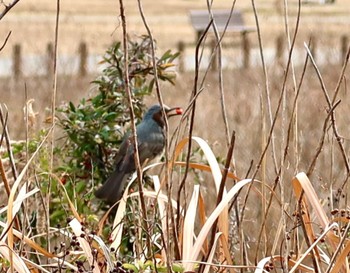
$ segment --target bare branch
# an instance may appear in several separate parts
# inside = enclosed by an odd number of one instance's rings
[[[122,25],[123,35],[124,64],[125,73],[124,71],[125,88],[129,105],[130,116],[132,136],[133,141],[134,145],[134,157],[137,173],[140,198],[142,217],[143,228],[146,232],[147,236],[147,248],[151,253],[151,245],[147,220],[147,213],[144,196],[142,181],[142,169],[140,161],[139,151],[138,147],[137,134],[135,122],[135,116],[132,102],[133,98],[130,86],[129,77],[128,51],[127,34],[127,28],[125,14],[124,4],[123,0],[119,0],[120,8],[120,13]]]
[[[7,5],[3,5],[5,6],[5,8],[0,14],[0,21],[16,4],[21,0],[14,0],[13,2]]]
[[[6,45],[9,38],[12,32],[13,31],[9,31],[9,32],[6,38],[5,39],[4,43],[3,44],[0,48],[0,53]]]
[[[331,103],[337,98],[335,97],[331,100],[321,74],[315,61],[309,48],[307,44],[304,43],[304,46],[316,72],[318,78],[320,82],[322,91],[323,91],[325,97],[329,108],[330,113],[331,123],[334,135],[335,135],[337,143],[338,143],[340,151],[342,155],[347,172],[347,176],[349,176],[350,172],[350,167],[349,160],[346,154],[346,152],[344,146],[342,142],[342,138],[339,133],[336,124],[335,115],[333,110],[335,106]],[[340,80],[342,79],[347,63],[347,59],[343,67],[342,74]],[[335,94],[336,96],[338,93],[338,85]]]

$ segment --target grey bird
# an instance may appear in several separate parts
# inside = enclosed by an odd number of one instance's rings
[[[133,137],[129,131],[124,137],[116,158],[116,167],[115,169],[105,183],[95,192],[95,196],[100,199],[102,199],[110,203],[115,203],[121,199],[127,181],[130,175],[136,170],[134,158],[134,152]],[[139,156],[141,165],[145,163],[146,160],[152,160],[163,151],[165,144],[165,139],[164,130],[165,120],[162,109],[160,105],[154,105],[148,109],[141,122],[136,128]],[[166,114],[167,118],[173,116],[182,114],[182,109],[178,107],[170,108],[164,105],[164,110]]]

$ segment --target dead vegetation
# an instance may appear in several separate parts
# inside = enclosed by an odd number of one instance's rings
[[[294,66],[290,53],[283,63],[269,66],[260,65],[246,70],[221,70],[209,72],[205,69],[178,75],[176,86],[159,85],[158,96],[150,97],[149,101],[157,101],[160,95],[166,104],[179,105],[188,109],[179,124],[170,124],[173,140],[168,158],[161,173],[152,177],[153,188],[146,187],[141,201],[146,201],[148,209],[141,214],[138,192],[126,194],[113,217],[115,227],[108,241],[102,241],[102,231],[109,212],[98,220],[98,228],[86,225],[86,217],[75,206],[74,200],[70,200],[60,179],[51,174],[68,200],[70,219],[59,228],[47,226],[62,242],[52,253],[49,244],[43,246],[31,235],[29,227],[17,229],[16,220],[25,215],[28,208],[18,205],[40,192],[39,184],[34,184],[27,195],[25,186],[18,195],[16,190],[25,179],[25,171],[33,164],[30,158],[13,185],[6,206],[1,209],[2,228],[0,265],[5,269],[12,267],[19,273],[40,270],[44,272],[72,270],[107,272],[112,269],[121,270],[121,265],[117,263],[124,233],[128,231],[124,219],[127,208],[131,211],[132,219],[139,232],[133,242],[133,257],[124,264],[124,269],[139,272],[162,270],[168,271],[233,272],[303,271],[308,272],[349,272],[349,174],[349,98],[347,85],[349,49],[341,65],[317,66],[306,39],[302,59],[303,65]],[[18,101],[20,96],[13,91],[26,90],[23,101],[37,96],[37,90],[43,90],[33,107],[39,112],[36,126],[42,127],[45,119],[44,108],[51,101],[52,83],[39,79],[26,85],[10,82],[11,95],[7,102],[10,132],[18,137],[25,137],[26,127]],[[57,102],[63,99],[76,99],[83,95],[73,90],[85,90],[85,97],[91,87],[87,79],[59,78]],[[289,36],[285,37],[291,53],[294,48],[294,37],[299,38],[298,24],[302,14],[292,23],[287,23]],[[29,261],[29,250],[41,258]],[[43,143],[48,143],[52,133],[52,128],[43,139]],[[142,230],[146,216],[149,230]],[[46,259],[49,264],[48,270],[40,262]],[[44,149],[39,146],[32,156]],[[265,49],[257,39],[256,46]],[[124,202],[128,198],[133,199],[131,203]],[[3,183],[7,183],[7,178],[3,176]],[[49,234],[41,234],[42,239]],[[151,35],[158,36],[155,30]],[[152,243],[153,249],[147,248]]]

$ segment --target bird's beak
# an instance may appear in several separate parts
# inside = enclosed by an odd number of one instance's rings
[[[165,111],[168,118],[174,116],[178,115],[182,115],[183,113],[183,109],[180,107],[175,107],[171,108],[166,108]]]

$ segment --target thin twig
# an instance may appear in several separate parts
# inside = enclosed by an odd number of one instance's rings
[[[17,178],[17,171],[13,154],[11,146],[11,143],[7,125],[8,119],[8,114],[7,107],[5,104],[4,106],[6,109],[6,114],[4,118],[4,115],[2,106],[0,106],[0,120],[3,127],[3,133],[2,133],[0,142],[1,144],[4,138],[5,139],[7,148],[7,150],[11,166],[12,174],[15,181]]]
[[[231,137],[230,144],[225,163],[225,165],[221,180],[216,202],[216,207],[219,205],[222,200],[225,188],[227,176],[230,167],[233,154],[233,152],[235,144],[235,131],[233,131]],[[214,245],[215,237],[215,235],[217,231],[218,219],[216,219],[216,220],[212,226],[212,232],[209,245],[212,246]],[[209,258],[207,257],[206,261]],[[208,254],[209,256],[209,251]]]
[[[138,0],[138,5],[140,14],[142,18],[143,23],[147,31],[151,44],[151,53],[153,69],[153,73],[156,89],[157,97],[163,113],[163,117],[167,117],[165,110],[162,95],[160,91],[160,87],[159,83],[158,74],[157,63],[155,55],[155,41],[153,37],[152,33],[145,17],[142,5],[141,0]],[[164,128],[165,132],[165,166],[169,166],[168,165],[169,159],[169,129],[168,120],[165,118]],[[170,172],[169,168],[165,167],[165,178],[167,189],[168,200],[171,200],[171,183],[169,183]],[[167,266],[169,271],[171,271],[171,267],[170,262],[171,260],[169,251],[166,250],[170,248],[170,239],[167,239],[167,245],[164,245],[167,256]],[[170,201],[167,204],[167,215],[173,215],[172,207]],[[169,221],[165,221],[167,222],[167,229],[166,236],[168,237],[170,233]],[[172,220],[172,221],[175,227],[175,222]],[[150,248],[149,251],[153,251]],[[170,217],[173,218],[175,217]]]
[[[0,21],[16,4],[21,0],[14,0],[13,2],[7,5],[4,4],[5,8],[0,14]]]
[[[191,97],[192,104],[192,108],[190,120],[188,137],[189,139],[188,143],[188,147],[186,159],[186,165],[185,169],[184,176],[179,186],[179,188],[177,198],[177,215],[180,215],[180,201],[182,189],[183,189],[186,181],[189,168],[189,163],[191,154],[192,144],[192,136],[194,123],[194,119],[196,106],[196,100],[192,100],[193,97],[194,99],[197,95],[198,91],[199,65],[200,67],[199,51],[201,46],[210,27],[212,23],[212,19],[199,39],[196,45],[195,54],[195,73],[194,84],[192,92]],[[177,227],[179,227],[180,219],[180,217],[177,217]]]
[[[308,63],[308,55],[306,55],[306,57],[301,77],[294,100],[293,105],[292,113],[291,114],[291,118],[289,122],[287,137],[285,146],[281,165],[273,186],[272,190],[275,191],[276,188],[280,181],[280,175],[282,171],[282,167],[285,163],[288,154],[291,135],[292,135],[293,121],[294,114],[296,110],[297,101],[299,96],[306,71],[306,70]],[[268,218],[267,216],[269,212],[272,205],[272,201],[274,196],[275,195],[271,194],[267,205],[266,208],[265,214],[263,218],[263,222],[260,229],[257,241],[257,248],[255,256],[256,255],[257,256],[258,247],[261,241],[262,234],[263,230],[263,225],[264,227]],[[283,202],[281,199],[281,205],[283,206]]]
[[[272,127],[274,122],[273,121],[272,109],[270,93],[269,84],[269,80],[268,78],[266,65],[263,51],[263,47],[261,34],[258,16],[257,11],[255,4],[255,0],[251,0],[255,19],[256,23],[259,46],[260,55],[263,69],[263,73],[265,78],[265,94],[268,106],[268,110],[270,122]],[[272,154],[275,170],[276,174],[277,172],[277,161],[276,157],[274,139],[274,135],[273,130],[271,131],[272,135],[271,140],[272,150]]]
[[[56,8],[55,31],[54,52],[53,59],[54,57],[53,64],[53,72],[54,74],[53,85],[51,103],[51,117],[52,133],[50,137],[51,143],[51,150],[50,169],[52,173],[54,163],[54,159],[55,137],[55,121],[56,109],[57,87],[58,76],[57,71],[58,47],[59,22],[60,10],[60,0],[56,0]],[[48,187],[48,192],[46,196],[47,209],[45,212],[47,213],[46,217],[47,221],[47,248],[50,252],[49,228],[50,226],[50,220],[49,213],[50,209],[51,183],[51,179],[49,176]]]
[[[142,221],[143,227],[146,232],[147,238],[147,245],[148,251],[151,251],[151,247],[150,236],[148,227],[147,216],[147,212],[145,203],[144,196],[142,181],[142,170],[140,162],[139,151],[138,147],[137,134],[135,122],[135,117],[132,100],[133,101],[129,80],[129,65],[128,54],[127,33],[126,20],[125,16],[123,0],[119,0],[120,6],[120,14],[122,23],[123,37],[124,62],[124,74],[125,88],[127,95],[129,106],[131,127],[132,131],[132,141],[134,144],[134,156],[135,164],[137,172],[140,200],[142,213]]]
[[[307,176],[311,176],[314,169],[316,165],[316,162],[319,156],[322,151],[324,143],[327,130],[328,126],[328,121],[334,110],[338,105],[341,102],[339,101],[335,103],[331,109],[329,109],[328,113],[324,121],[322,133],[322,136],[320,137],[319,144],[316,150],[316,152],[311,162],[307,172]]]
[[[346,152],[344,146],[342,142],[342,137],[339,135],[338,130],[336,124],[334,111],[331,111],[331,123],[335,137],[342,155],[347,172],[347,176],[349,176],[350,174],[350,167],[349,160],[346,154]],[[316,63],[308,46],[304,42],[304,45],[306,49],[312,63],[317,75],[321,85],[321,88],[326,99],[329,109],[333,109],[332,101],[335,101],[336,97],[334,96],[332,100],[331,100],[321,74]],[[339,93],[337,92],[334,94],[336,95]],[[340,79],[342,79],[343,75],[342,75]],[[347,61],[344,63],[347,64]],[[347,66],[343,66],[343,68],[345,67]],[[344,72],[344,68],[343,71],[341,72]]]
[[[220,98],[222,116],[224,123],[225,127],[226,137],[227,147],[231,146],[230,145],[230,131],[227,118],[225,100],[224,88],[222,70],[222,40],[224,36],[233,12],[236,1],[237,0],[234,0],[232,5],[231,6],[230,14],[228,18],[221,37],[217,28],[216,24],[212,10],[212,1],[210,4],[208,0],[207,1],[207,6],[210,17],[213,22],[212,25],[214,32],[214,33],[216,40],[216,45],[214,51],[217,51],[218,56],[218,61],[219,67],[218,71],[219,81],[219,87],[221,99]],[[217,54],[213,54],[214,56]],[[214,62],[216,61],[214,58]]]
[[[9,33],[7,35],[3,44],[0,48],[0,52],[1,52],[7,43],[8,40],[12,32],[13,31],[9,31]]]
[[[281,89],[280,95],[271,126],[265,146],[259,160],[252,178],[253,182],[260,169],[268,148],[272,142],[273,137],[273,133],[277,120],[277,118],[281,108],[282,102],[286,88],[286,84],[289,71],[294,47],[298,31],[299,26],[300,12],[300,0],[299,2],[299,7],[298,11],[299,13],[297,17],[296,26],[291,46],[289,52],[287,64],[285,73]],[[241,222],[243,219],[244,215],[248,197],[252,187],[254,183],[250,183],[243,205],[241,212]],[[259,28],[258,20],[254,0],[252,0],[253,7],[255,16],[257,21],[257,28]],[[260,49],[262,52],[261,38],[259,33],[259,41]],[[276,169],[276,175],[280,172]],[[257,259],[257,251],[256,253],[255,259]],[[279,179],[274,180],[279,182]],[[268,88],[266,91],[268,92]],[[273,151],[273,155],[275,154]],[[263,60],[263,54],[262,57]]]

